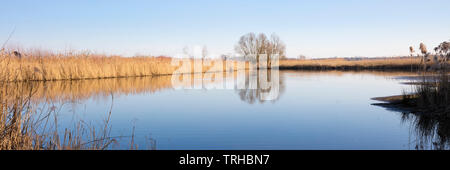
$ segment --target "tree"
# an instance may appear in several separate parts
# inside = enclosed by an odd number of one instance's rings
[[[305,60],[306,58],[306,56],[304,55],[299,55],[298,58],[300,60]]]
[[[270,62],[272,55],[278,54],[281,60],[285,58],[285,50],[286,46],[276,34],[271,35],[269,40],[265,34],[261,33],[257,36],[253,33],[249,33],[240,37],[240,39],[235,47],[235,51],[243,56],[247,59],[255,60],[259,65],[259,59],[261,54],[267,54],[267,66],[270,67]]]
[[[202,59],[205,59],[207,57],[208,53],[207,47],[205,46],[203,46],[202,53]]]

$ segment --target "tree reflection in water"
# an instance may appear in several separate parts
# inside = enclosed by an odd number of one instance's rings
[[[245,88],[237,88],[236,90],[241,100],[250,104],[259,103],[264,103],[268,101],[275,102],[279,99],[282,93],[284,93],[285,89],[284,79],[280,73],[279,75],[279,70],[265,70],[264,71],[258,70],[252,70],[245,73],[246,74],[244,79],[238,79],[238,85],[240,84]],[[264,85],[264,81],[268,81],[268,86]]]

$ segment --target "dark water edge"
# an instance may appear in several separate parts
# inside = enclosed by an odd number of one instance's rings
[[[413,130],[414,130],[418,139],[415,149],[420,150],[426,150],[430,149],[439,150],[450,150],[450,110],[423,109],[423,108],[412,107],[398,101],[393,102],[383,103],[375,103],[371,105],[373,105],[382,107],[387,109],[393,111],[401,113],[402,121],[412,123]]]
[[[450,147],[450,110],[449,105],[450,105],[448,97],[450,88],[449,89],[448,75],[442,72],[439,76],[435,75],[411,77],[403,77],[403,79],[418,80],[420,81],[418,82],[409,83],[415,86],[415,91],[411,94],[407,94],[392,96],[372,98],[374,100],[381,101],[384,103],[373,103],[373,105],[382,107],[392,111],[400,112],[402,117],[402,121],[407,121],[412,122],[416,134],[419,138],[418,146],[417,144],[415,149],[424,149],[428,147],[433,149],[442,150],[448,150]]]

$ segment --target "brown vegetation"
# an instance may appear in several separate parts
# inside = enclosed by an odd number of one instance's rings
[[[199,70],[204,73],[205,72],[224,71],[228,69],[225,65],[221,68],[214,64],[214,60],[206,60],[198,62],[200,65],[191,64],[191,67],[182,67],[173,64],[172,58],[164,57],[115,57],[87,54],[79,53],[81,54],[59,55],[48,54],[46,55],[23,55],[22,59],[10,54],[2,54],[0,57],[0,81],[8,82],[31,81],[75,80],[112,78],[129,77],[140,77],[160,75],[170,75],[176,73],[194,73]],[[279,65],[279,69],[290,69],[294,70],[301,69],[305,70],[314,69],[373,69],[377,70],[384,69],[391,69],[406,70],[417,69],[420,64],[420,59],[414,58],[393,58],[373,59],[351,60],[339,58],[341,59],[312,59],[306,60],[288,59],[280,60]],[[233,61],[233,69],[236,70],[238,61]],[[194,59],[186,59],[194,63]],[[212,61],[205,65],[204,61]],[[248,70],[248,62],[244,68]],[[212,62],[214,66],[210,66]]]
[[[416,110],[425,112],[428,114],[450,114],[450,88],[449,75],[445,74],[441,74],[439,79],[434,82],[428,83],[423,83],[415,86],[414,96],[409,95],[405,95],[403,102],[407,105],[418,108]]]
[[[0,57],[0,74],[3,81],[33,81],[40,80],[44,81],[57,80],[75,80],[101,78],[123,77],[144,76],[149,76],[157,74],[169,74],[174,70],[170,65],[170,59],[158,58],[152,58],[136,57],[132,58],[114,57],[98,56],[86,54],[64,55],[55,55],[39,56],[29,55],[19,58],[12,55],[5,54]]]
[[[109,136],[111,128],[109,124],[111,114],[110,110],[100,129],[81,121],[75,124],[73,128],[66,128],[63,132],[59,132],[57,115],[59,109],[53,105],[49,105],[46,107],[38,108],[31,100],[34,90],[33,88],[24,88],[7,86],[0,81],[0,150],[39,150],[84,149],[96,150],[97,149],[106,149],[112,146],[110,145],[115,143],[116,139]],[[15,92],[9,90],[15,88],[21,91]],[[16,86],[20,86],[18,83]]]
[[[125,57],[113,56],[95,55],[87,53],[69,54],[47,54],[43,55],[29,54],[24,54],[21,58],[17,57],[12,53],[2,53],[0,57],[0,81],[7,82],[34,81],[74,80],[95,79],[131,77],[139,77],[163,75],[180,74],[190,73],[223,71],[227,69],[223,62],[223,67],[218,67],[215,59],[201,60],[187,59],[181,60],[175,63],[172,58],[162,57]],[[187,65],[180,65],[182,61],[187,61],[191,63],[190,67]],[[233,62],[233,69],[237,68],[236,62]]]
[[[310,69],[313,70],[330,69],[353,70],[371,70],[369,69],[378,70],[417,70],[420,65],[420,59],[415,58],[403,57],[401,58],[382,58],[378,59],[376,58],[368,59],[352,60],[343,58],[323,59],[318,59],[298,60],[294,59],[280,60],[279,69],[301,69],[306,70]]]

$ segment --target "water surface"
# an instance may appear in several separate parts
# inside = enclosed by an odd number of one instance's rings
[[[78,119],[95,124],[101,124],[111,107],[111,136],[128,136],[134,132],[134,142],[142,149],[148,148],[150,143],[153,149],[251,149],[415,149],[418,137],[414,131],[414,122],[406,121],[402,113],[371,105],[377,102],[370,99],[374,97],[396,95],[411,89],[410,85],[401,84],[404,80],[395,78],[399,76],[412,75],[408,73],[374,72],[346,72],[330,71],[324,72],[280,71],[279,93],[275,100],[261,100],[259,89],[173,89],[170,76],[116,79],[48,82],[37,85],[36,101],[61,106],[58,128],[67,128]],[[124,137],[116,149],[128,149],[130,138]]]

